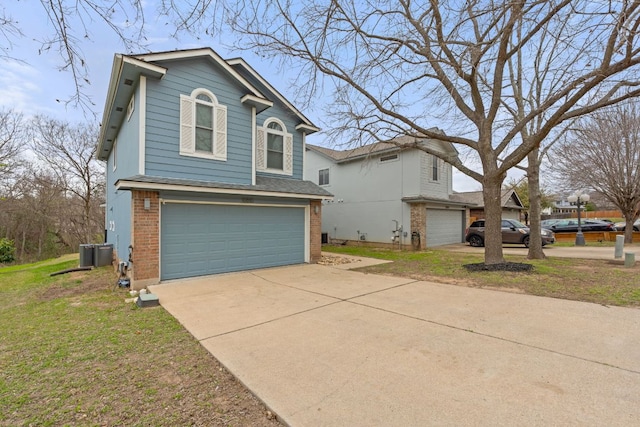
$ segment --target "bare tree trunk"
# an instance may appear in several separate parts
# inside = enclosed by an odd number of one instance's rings
[[[635,211],[632,215],[629,211],[625,211],[627,212],[624,212],[625,221],[624,242],[627,243],[633,243],[633,225],[637,216],[635,215]]]
[[[528,163],[527,172],[529,200],[529,214],[530,242],[527,259],[543,259],[546,257],[542,248],[541,225],[541,202],[540,179],[540,163],[539,148],[536,148],[528,154]]]
[[[502,187],[504,176],[486,174],[483,183],[483,191],[485,218],[485,264],[499,264],[505,262],[503,254],[501,225],[502,215],[502,205],[501,201]]]

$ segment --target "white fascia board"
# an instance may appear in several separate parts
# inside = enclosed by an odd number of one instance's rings
[[[167,68],[154,64],[149,63],[130,56],[123,56],[123,63],[132,65],[140,68],[144,70],[153,77],[160,78],[165,77],[167,70]]]
[[[116,190],[125,189],[161,191],[177,191],[228,195],[276,197],[283,198],[325,200],[331,200],[334,196],[325,196],[308,194],[292,193],[288,193],[269,191],[245,190],[203,187],[175,184],[161,184],[120,180],[115,183]]]
[[[98,148],[96,153],[97,159],[107,159],[102,155],[105,139],[105,134],[108,127],[107,125],[115,100],[115,96],[118,85],[119,78],[122,73],[123,56],[120,54],[116,54],[114,58],[105,104],[103,112],[102,124],[100,131],[98,142]]]
[[[307,125],[311,128],[316,128],[310,120],[305,116],[296,108],[279,92],[258,73],[242,58],[235,58],[227,61],[228,64],[233,65],[239,65],[243,67],[255,78],[262,84],[266,87],[274,94],[290,109]]]
[[[317,126],[312,126],[305,124],[300,124],[295,127],[296,130],[306,132],[304,133],[308,134],[314,133],[320,131],[320,128],[316,127]]]
[[[253,95],[248,94],[241,97],[241,103],[256,107],[256,108],[260,107],[260,111],[262,111],[273,106],[273,102],[269,100],[262,97],[257,97]]]
[[[231,65],[210,48],[202,48],[198,49],[153,53],[138,55],[137,58],[146,61],[160,61],[186,59],[197,57],[208,57],[218,64],[231,75],[256,97],[264,99],[263,95],[241,75],[231,67]]]

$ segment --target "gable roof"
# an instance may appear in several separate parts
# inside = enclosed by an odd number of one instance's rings
[[[352,149],[342,150],[335,150],[310,144],[306,144],[307,148],[329,158],[337,163],[342,163],[366,158],[375,155],[379,155],[416,148],[412,146],[402,147],[406,144],[413,144],[417,142],[421,142],[425,143],[433,140],[429,139],[424,139],[404,135],[390,140],[394,142],[378,142],[357,147]],[[448,148],[453,152],[458,153],[454,146],[450,143],[446,143]]]
[[[309,134],[320,130],[269,84],[243,60],[235,59],[230,62],[226,61],[210,47],[193,49],[158,52],[131,55],[115,54],[114,58],[98,143],[97,158],[103,160],[107,159],[120,126],[126,113],[126,107],[135,89],[135,84],[142,75],[153,78],[162,79],[167,72],[167,62],[178,60],[200,58],[207,58],[218,66],[247,92],[241,99],[242,103],[256,107],[258,112],[262,111],[272,106],[273,102],[265,95],[271,95],[276,97],[288,107],[301,122],[295,129]],[[272,93],[266,94],[253,84],[239,71],[238,66],[243,68]]]
[[[474,191],[472,192],[458,192],[451,195],[451,198],[455,200],[462,201],[477,205],[479,207],[484,207],[483,191]],[[503,190],[501,196],[501,207],[508,207],[518,209],[525,209],[517,193],[512,189],[508,190]]]
[[[305,133],[312,133],[321,130],[317,127],[293,105],[278,91],[267,81],[252,67],[242,58],[233,58],[226,61],[232,68],[239,69],[240,73],[246,72],[274,96],[290,109],[303,123],[296,126],[296,130],[302,130],[307,132]]]

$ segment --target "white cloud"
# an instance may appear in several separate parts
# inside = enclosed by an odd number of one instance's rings
[[[33,109],[34,105],[37,105],[41,92],[37,82],[40,82],[40,74],[38,70],[29,64],[10,59],[5,59],[3,65],[3,71],[0,75],[0,106],[11,108],[26,114]]]

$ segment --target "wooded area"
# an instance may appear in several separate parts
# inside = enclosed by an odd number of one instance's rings
[[[95,159],[96,142],[98,133],[96,125],[73,124],[39,116],[27,120],[20,114],[12,110],[1,110],[0,116],[0,262],[11,262],[13,258],[20,263],[43,259],[78,250],[79,243],[102,243],[104,230],[104,214],[100,206],[104,199],[104,165]]]

